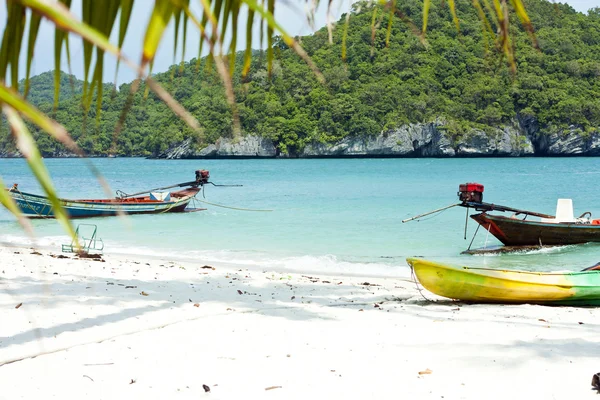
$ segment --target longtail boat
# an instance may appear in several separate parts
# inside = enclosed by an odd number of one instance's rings
[[[592,219],[590,212],[585,212],[579,217],[574,217],[572,199],[558,199],[555,215],[551,215],[483,202],[483,196],[484,186],[477,183],[460,184],[458,195],[461,202],[401,221],[406,222],[453,207],[460,206],[481,212],[470,216],[475,221],[483,228],[506,246],[549,246],[578,244],[590,242],[600,242],[600,219]],[[509,217],[491,214],[489,212],[509,212],[513,214]],[[465,227],[465,240],[466,238],[466,225]],[[470,252],[470,247],[466,252]]]
[[[132,194],[127,194],[121,191],[117,191],[117,197],[110,199],[80,199],[74,200],[58,199],[70,218],[84,218],[106,216],[114,216],[121,212],[128,214],[154,214],[204,210],[202,209],[186,209],[188,205],[205,184],[212,183],[208,181],[210,176],[209,171],[205,170],[198,170],[194,181],[186,182]],[[24,192],[19,189],[15,183],[8,191],[19,207],[23,216],[31,218],[54,218],[53,204],[47,197]],[[181,187],[185,189],[171,192],[163,192],[168,189]]]
[[[452,266],[416,258],[408,258],[407,262],[412,269],[419,283],[429,291],[440,296],[467,302],[490,303],[561,305],[587,306],[600,305],[600,272],[597,265],[581,272],[531,272],[511,270],[500,270],[485,268],[474,268],[463,266]]]
[[[470,217],[506,246],[558,245],[579,244],[589,242],[600,242],[600,225],[597,220],[582,219],[569,222],[545,222],[543,218],[539,221],[479,213]]]

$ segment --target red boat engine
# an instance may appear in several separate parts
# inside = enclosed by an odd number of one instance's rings
[[[196,170],[195,172],[196,178],[196,182],[201,185],[208,183],[210,176],[210,174],[208,170]]]
[[[459,185],[459,190],[457,194],[459,196],[459,200],[463,202],[473,202],[480,203],[483,201],[483,197],[484,185],[477,183],[468,183]]]

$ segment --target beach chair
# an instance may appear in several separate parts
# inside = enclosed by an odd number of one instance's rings
[[[90,224],[79,224],[76,229],[76,239],[72,240],[71,244],[62,244],[62,252],[72,253],[95,254],[102,254],[104,246],[103,240],[97,237],[97,226]],[[79,247],[78,249],[77,243],[79,243]]]

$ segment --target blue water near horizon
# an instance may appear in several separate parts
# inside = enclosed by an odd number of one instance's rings
[[[547,249],[520,254],[485,256],[460,255],[467,248],[477,225],[470,219],[466,241],[464,237],[465,209],[458,207],[408,223],[401,223],[403,219],[458,202],[456,192],[460,183],[477,182],[485,184],[484,201],[554,215],[557,198],[572,198],[576,216],[590,210],[594,218],[600,218],[600,202],[595,184],[600,176],[600,161],[596,158],[555,158],[391,159],[268,159],[246,160],[150,160],[139,158],[101,158],[90,160],[101,172],[113,191],[119,189],[129,193],[193,180],[195,169],[210,169],[212,181],[219,184],[243,184],[243,187],[205,187],[205,198],[198,194],[198,200],[244,209],[272,209],[272,212],[234,210],[198,202],[195,206],[206,207],[207,211],[192,213],[131,216],[124,220],[112,217],[73,221],[75,225],[82,223],[96,224],[107,253],[141,254],[275,269],[375,275],[407,275],[406,257],[419,256],[455,264],[543,271],[556,270],[578,270],[600,261],[600,243]],[[45,159],[60,197],[67,198],[107,198],[96,178],[81,159]],[[23,159],[0,159],[0,175],[7,186],[17,182],[21,191],[42,194],[40,189]],[[60,251],[60,244],[70,241],[58,223],[53,220],[33,220],[33,225],[40,244]],[[2,208],[0,212],[0,243],[28,244],[27,237],[12,215]],[[472,247],[499,245],[498,241],[480,230]]]

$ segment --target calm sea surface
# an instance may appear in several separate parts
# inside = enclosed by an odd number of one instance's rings
[[[489,256],[460,255],[468,246],[477,225],[471,220],[468,225],[467,240],[464,239],[465,209],[455,208],[412,222],[402,224],[402,219],[458,202],[456,192],[460,183],[477,182],[485,184],[484,201],[551,214],[555,211],[557,198],[572,198],[576,216],[589,210],[595,218],[600,218],[600,159],[594,158],[448,159],[211,160],[185,160],[175,161],[115,158],[92,160],[114,190],[119,189],[129,193],[192,180],[196,169],[210,169],[212,181],[219,184],[243,184],[243,187],[219,188],[207,185],[204,198],[199,193],[198,200],[243,209],[269,209],[273,212],[234,210],[199,202],[195,204],[208,210],[195,213],[132,216],[125,220],[113,217],[73,221],[98,225],[98,235],[105,241],[105,253],[129,253],[166,256],[176,259],[196,259],[205,262],[223,262],[281,270],[304,270],[328,273],[363,273],[369,275],[408,275],[405,257],[420,256],[457,264],[535,270],[578,270],[600,261],[600,244],[590,244],[550,249],[520,254]],[[97,181],[82,161],[75,159],[47,159],[46,163],[60,196],[66,198],[85,198],[106,197]],[[25,162],[19,159],[0,159],[0,173],[7,186],[17,182],[21,191],[42,194]],[[60,251],[60,244],[71,242],[55,220],[35,220],[33,224],[40,244]],[[27,244],[27,238],[12,216],[2,208],[0,214],[0,242]],[[498,241],[480,230],[472,247],[499,245]]]

